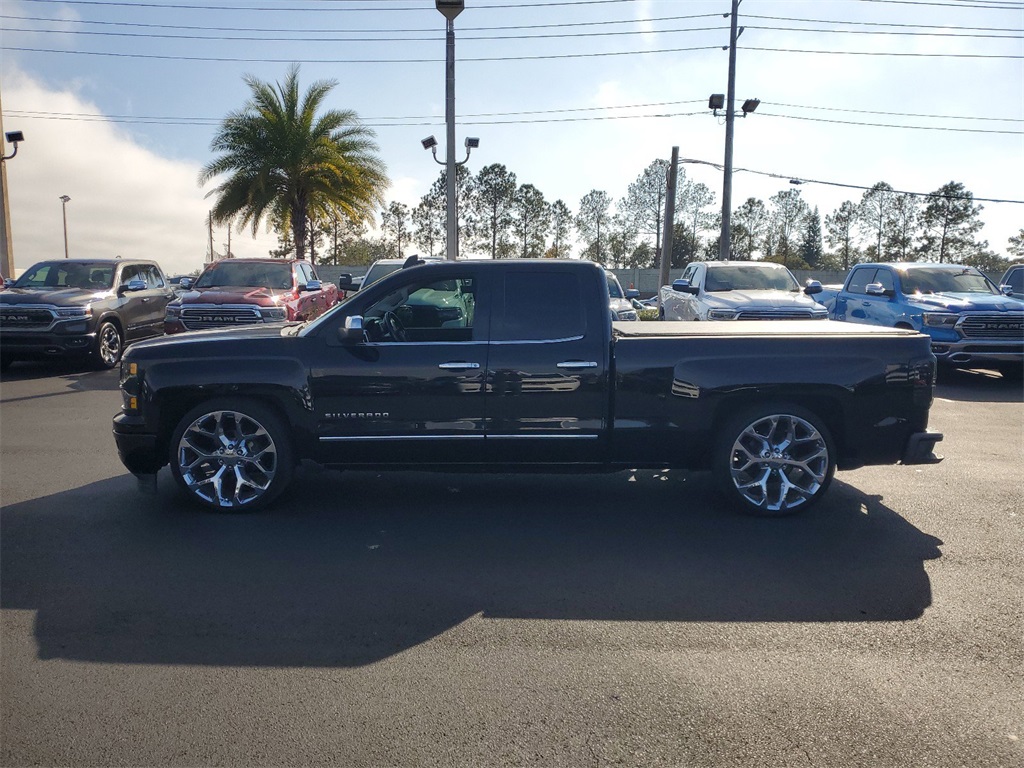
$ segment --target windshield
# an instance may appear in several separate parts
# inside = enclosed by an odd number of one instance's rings
[[[108,263],[72,262],[43,262],[33,266],[15,282],[14,288],[70,288],[100,291],[111,289],[113,284],[114,265]]]
[[[609,295],[611,298],[622,299],[624,298],[624,294],[620,284],[614,274],[606,271],[606,273]]]
[[[375,263],[369,269],[365,275],[362,282],[361,287],[365,287],[390,274],[397,271],[403,267],[402,263],[383,264],[379,263]]]
[[[799,286],[792,274],[786,269],[749,264],[751,265],[708,265],[705,286],[706,291],[757,290],[799,291]]]
[[[277,264],[262,262],[222,261],[207,268],[199,278],[194,286],[199,289],[221,287],[261,287],[274,289],[287,290],[292,289],[292,272],[291,265],[286,263]]]
[[[976,293],[1001,295],[1000,291],[985,277],[974,269],[965,267],[960,269],[925,268],[908,269],[900,274],[904,294],[955,293]]]

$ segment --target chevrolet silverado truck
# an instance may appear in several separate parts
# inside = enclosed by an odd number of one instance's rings
[[[5,369],[15,360],[40,359],[78,359],[90,361],[100,369],[116,367],[127,343],[163,334],[164,309],[173,297],[172,289],[158,264],[152,261],[128,259],[58,259],[36,263],[0,294],[0,369]]]
[[[330,467],[473,471],[609,472],[633,468],[709,469],[721,494],[743,512],[779,516],[811,507],[827,490],[835,470],[876,464],[933,462],[938,433],[927,431],[935,365],[927,337],[914,331],[807,322],[687,323],[612,322],[609,315],[607,281],[603,269],[589,262],[562,260],[449,261],[408,267],[366,287],[313,322],[241,328],[144,342],[129,349],[121,368],[122,407],[112,425],[120,460],[149,488],[165,464],[188,499],[208,508],[229,511],[259,508],[283,492],[301,458]]]
[[[261,259],[232,259],[223,259],[208,265],[194,282],[186,277],[180,282],[181,294],[167,305],[164,326],[165,334],[176,334],[188,331],[233,326],[310,320],[324,313],[338,302],[339,294],[337,286],[320,280],[313,265],[303,260]]]
[[[951,367],[975,367],[996,368],[1008,379],[1019,381],[1024,377],[1024,301],[1008,296],[975,268],[958,264],[899,263],[857,264],[849,274],[843,287],[836,292],[823,292],[819,299],[827,309],[831,319],[850,323],[910,329],[926,334],[931,339],[931,349],[940,365]]]
[[[694,262],[688,265],[680,279],[661,289],[660,320],[793,320],[826,319],[828,313],[811,297],[822,290],[820,283],[812,280],[805,288],[801,288],[792,273],[782,265],[770,262],[734,261],[717,261],[713,262]]]

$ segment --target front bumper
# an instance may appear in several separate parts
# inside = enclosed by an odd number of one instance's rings
[[[952,342],[933,340],[931,346],[932,352],[940,362],[963,366],[993,362],[1024,362],[1024,341],[964,339]]]
[[[93,348],[96,336],[95,332],[72,333],[34,332],[15,332],[5,331],[0,336],[0,345],[4,354],[19,359],[61,358],[89,353]]]
[[[139,417],[120,412],[113,418],[113,434],[119,457],[126,468],[134,474],[154,474],[163,466],[168,463],[168,458],[160,448],[157,435],[149,431],[147,426]]]
[[[933,453],[935,444],[943,440],[942,433],[927,430],[923,432],[917,432],[910,435],[905,446],[901,463],[905,465],[922,464],[933,464],[941,462],[944,458]]]

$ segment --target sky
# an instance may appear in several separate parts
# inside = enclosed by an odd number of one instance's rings
[[[303,88],[317,79],[336,80],[326,107],[353,110],[374,133],[391,182],[385,199],[415,206],[442,170],[419,142],[432,133],[440,142],[438,158],[445,158],[445,21],[432,0],[4,0],[0,5],[0,99],[4,131],[20,130],[26,135],[16,157],[6,162],[16,269],[65,254],[62,212],[66,212],[69,256],[156,258],[170,275],[200,269],[208,249],[209,185],[199,187],[199,170],[214,157],[209,145],[225,115],[246,105],[245,75],[276,83],[297,62]],[[757,97],[761,105],[735,125],[733,205],[793,188],[824,217],[880,180],[901,191],[926,194],[951,181],[962,182],[983,207],[981,237],[1000,255],[1024,223],[1024,0],[742,0],[736,74],[736,102]],[[725,122],[706,108],[709,94],[727,92],[730,0],[470,0],[456,21],[456,159],[463,160],[465,137],[480,138],[466,165],[472,173],[496,162],[575,212],[590,190],[604,190],[617,202],[648,165],[678,147],[686,178],[707,184],[721,206],[722,170]],[[278,239],[262,227],[230,234],[235,256],[265,256]],[[229,233],[222,225],[214,228],[214,250],[224,253]]]

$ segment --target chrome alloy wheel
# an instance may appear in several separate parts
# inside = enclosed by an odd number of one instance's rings
[[[790,512],[813,500],[827,480],[830,465],[828,443],[815,426],[802,418],[789,414],[772,414],[760,417],[744,428],[734,442],[729,455],[731,480],[740,496],[750,504],[767,512]]]
[[[112,368],[117,364],[120,359],[122,351],[122,344],[120,335],[116,327],[110,323],[105,323],[100,330],[97,349],[100,359],[103,365],[108,368]]]
[[[176,459],[181,480],[189,492],[211,504],[223,508],[237,508],[253,504],[268,493],[278,469],[278,449],[269,431],[251,416],[231,410],[216,410],[197,417],[182,433],[177,446]]]

